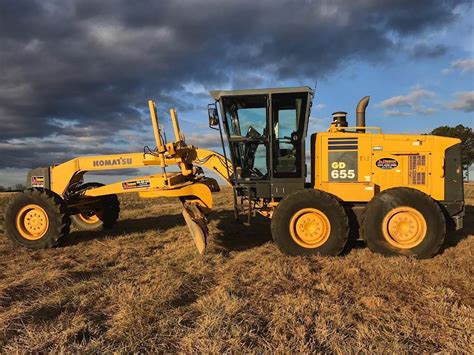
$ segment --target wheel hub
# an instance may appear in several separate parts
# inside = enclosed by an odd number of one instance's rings
[[[307,248],[315,248],[321,246],[328,240],[330,233],[330,222],[323,212],[314,208],[306,208],[295,213],[290,222],[290,234],[294,241],[301,246]]]
[[[398,207],[388,213],[383,222],[383,234],[386,240],[392,245],[398,248],[409,249],[418,245],[425,239],[427,228],[426,222],[422,214],[416,209],[409,207]]]
[[[35,240],[39,239],[45,235],[48,229],[49,225],[49,220],[48,216],[46,212],[43,208],[38,205],[31,204],[24,207],[17,213],[16,222],[16,226],[18,231],[23,238],[30,240]]]
[[[100,221],[100,219],[96,213],[92,211],[87,211],[89,212],[83,212],[78,214],[79,218],[86,223],[92,224],[96,223]]]

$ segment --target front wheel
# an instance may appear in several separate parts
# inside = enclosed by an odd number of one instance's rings
[[[431,197],[417,190],[409,188],[394,188],[383,191],[367,204],[363,215],[361,233],[368,246],[372,251],[388,255],[401,255],[414,256],[421,259],[433,257],[439,250],[444,240],[446,232],[445,218],[441,209]]]
[[[22,246],[35,249],[40,248],[49,248],[55,246],[61,238],[66,236],[69,232],[71,222],[63,201],[58,195],[49,190],[36,188],[32,188],[24,191],[18,194],[11,200],[6,209],[4,221],[4,227],[7,237],[15,243]]]
[[[289,195],[281,201],[274,212],[271,224],[272,236],[279,249],[289,255],[339,255],[347,243],[349,231],[349,224],[348,217],[342,205],[336,197],[328,193],[318,190],[302,190]]]

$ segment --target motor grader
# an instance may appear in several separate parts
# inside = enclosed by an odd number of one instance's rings
[[[202,166],[223,178],[232,188],[236,219],[244,213],[248,224],[257,213],[270,219],[273,239],[280,250],[290,255],[339,255],[351,237],[363,239],[371,250],[388,255],[399,254],[427,258],[437,254],[448,230],[462,229],[464,209],[460,140],[426,135],[383,134],[381,128],[365,126],[365,112],[370,97],[364,97],[356,107],[356,126],[348,126],[347,112],[335,112],[328,131],[311,134],[308,157],[306,140],[314,91],[308,87],[264,89],[210,91],[214,102],[208,105],[209,126],[218,132],[222,145],[222,154],[188,145],[181,133],[175,109],[170,110],[175,140],[169,144],[162,138],[154,101],[148,101],[156,144],[156,149],[145,148],[143,152],[100,156],[78,157],[62,164],[30,170],[27,180],[28,189],[14,197],[6,209],[5,226],[7,236],[18,244],[33,248],[52,247],[68,234],[71,222],[77,227],[86,230],[112,226],[120,216],[118,194],[134,192],[143,197],[177,197],[182,204],[184,218],[200,253],[204,252],[208,233],[207,218],[212,209],[212,193],[220,190],[216,180],[205,175]],[[145,167],[160,168],[160,173],[126,180],[112,184],[84,183],[84,176],[87,172]],[[170,166],[179,167],[179,172],[168,171]],[[310,180],[306,181],[310,165]]]

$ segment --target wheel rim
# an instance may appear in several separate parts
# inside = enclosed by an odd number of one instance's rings
[[[79,219],[84,222],[88,224],[94,224],[100,221],[100,219],[97,215],[97,214],[91,211],[89,212],[83,212],[78,214]]]
[[[425,239],[427,228],[426,220],[420,212],[413,208],[404,206],[393,209],[389,212],[384,219],[383,224],[383,234],[385,239],[392,245],[398,248],[405,249],[410,249],[420,244]]]
[[[290,234],[293,240],[299,245],[305,248],[316,248],[324,244],[329,239],[331,228],[329,220],[323,212],[314,208],[306,208],[301,210],[300,210],[294,214],[290,221]]]
[[[28,240],[37,240],[43,237],[46,233],[48,229],[49,225],[49,220],[48,216],[46,212],[43,208],[38,205],[34,204],[30,204],[25,206],[17,213],[16,220],[16,228],[20,235],[24,238]]]

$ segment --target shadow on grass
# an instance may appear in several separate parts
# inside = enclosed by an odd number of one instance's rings
[[[227,253],[233,251],[243,251],[260,246],[272,240],[269,220],[259,215],[253,218],[249,226],[244,224],[245,216],[241,216],[239,221],[235,221],[233,211],[216,211],[211,214],[210,219],[217,221],[216,227],[210,227],[210,236],[220,252]],[[182,214],[174,214],[134,219],[119,220],[113,228],[105,230],[89,231],[74,231],[66,238],[61,241],[60,246],[70,246],[93,240],[110,239],[132,233],[142,233],[155,230],[159,233],[180,226],[186,226]],[[454,247],[470,235],[474,235],[474,206],[467,205],[464,220],[464,228],[458,231],[449,233],[446,237],[445,242],[440,251],[441,254],[447,249]],[[353,249],[366,248],[365,243],[361,240],[357,240],[357,236],[352,235],[341,255],[346,255]]]
[[[272,240],[271,236],[269,220],[258,215],[252,219],[251,225],[247,226],[242,222],[243,218],[239,221],[235,221],[233,211],[214,211],[208,219],[217,221],[217,227],[210,226],[209,230],[210,238],[216,245],[220,252],[241,251],[254,248]],[[144,233],[155,230],[159,233],[180,226],[185,227],[186,225],[182,214],[170,214],[153,217],[149,217],[119,220],[113,228],[109,229],[93,231],[75,231],[61,241],[59,247],[71,246],[95,240],[111,239],[133,233]]]
[[[466,205],[465,207],[464,226],[461,230],[449,232],[446,236],[445,241],[439,253],[442,253],[447,249],[457,246],[460,242],[470,236],[474,235],[474,206]]]
[[[108,229],[92,231],[75,231],[65,238],[61,240],[59,247],[70,246],[75,245],[93,240],[110,239],[134,233],[143,233],[154,230],[158,233],[180,226],[185,226],[185,222],[183,216],[179,214],[168,215],[159,216],[119,220],[112,228]]]
[[[217,227],[213,230],[211,230],[213,240],[220,252],[242,251],[254,248],[262,245],[272,240],[270,228],[270,220],[258,215],[252,218],[250,226],[245,224],[242,222],[247,220],[245,216],[240,216],[239,222],[235,220],[233,211],[219,211],[213,214],[212,219],[217,221]]]

